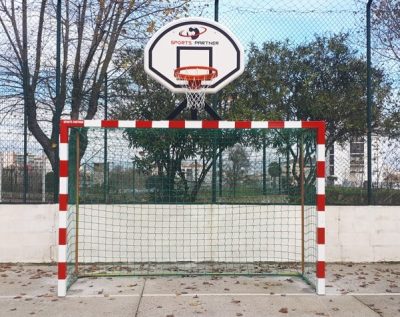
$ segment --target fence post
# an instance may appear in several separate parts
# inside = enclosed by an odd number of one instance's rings
[[[46,156],[43,150],[42,159],[42,202],[45,203],[46,199]]]
[[[371,5],[373,0],[368,0],[366,11],[366,31],[367,57],[367,202],[369,206],[372,202],[372,121],[372,92],[371,69]]]
[[[103,192],[104,199],[104,203],[108,202],[109,181],[108,168],[108,133],[107,129],[104,129],[104,149],[103,176],[103,186],[104,194]],[[108,120],[108,87],[107,89],[108,82],[107,73],[105,74],[104,83],[104,120]]]
[[[23,166],[23,202],[25,203],[27,202],[28,180],[28,163],[27,142],[28,124],[27,120],[28,88],[29,82],[28,77],[29,73],[28,68],[28,56],[27,21],[27,2],[22,0],[22,7],[23,5],[22,14],[22,58],[21,56],[23,71],[22,70],[23,82],[24,108],[24,143]]]
[[[56,94],[56,109],[55,113],[61,113],[60,109],[61,107],[60,89],[61,87],[61,20],[62,4],[62,0],[57,0],[56,17],[57,22],[56,25],[56,84],[55,90]],[[56,145],[54,153],[55,157],[54,171],[53,176],[53,197],[54,203],[58,203],[59,183],[59,140],[57,136],[56,141]],[[59,122],[57,122],[53,128],[54,128],[55,135],[59,136]]]
[[[3,161],[3,157],[1,153],[0,158],[0,204],[2,201],[2,177]]]
[[[219,0],[215,0],[214,11],[214,19],[217,23],[219,19]]]

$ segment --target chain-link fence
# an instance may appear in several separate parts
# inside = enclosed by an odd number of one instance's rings
[[[144,19],[135,21],[144,25],[133,34],[125,31],[129,36],[121,37],[113,61],[113,69],[109,70],[109,95],[104,94],[104,84],[97,98],[97,112],[94,117],[101,118],[105,116],[103,107],[107,98],[109,116],[124,119],[165,119],[174,103],[166,94],[161,96],[166,101],[151,106],[150,97],[137,91],[143,73],[140,50],[150,35],[168,19],[188,15],[217,19],[237,35],[245,48],[246,69],[243,75],[216,95],[219,100],[235,100],[234,106],[227,109],[222,107],[222,102],[212,102],[222,118],[228,120],[248,119],[327,120],[327,202],[333,204],[368,204],[367,91],[367,0],[314,1],[274,0],[235,1],[191,0],[182,10],[183,1],[174,1],[166,5],[176,10],[173,15],[166,6],[162,14],[153,12]],[[372,204],[396,205],[400,204],[400,134],[399,95],[400,41],[399,30],[400,3],[394,0],[374,0],[371,7],[372,86],[372,147],[371,158]],[[9,58],[5,37],[0,37],[0,74],[0,175],[0,197],[2,202],[53,202],[54,185],[52,166],[42,147],[28,129],[24,152],[24,101],[20,92],[22,84],[10,81]],[[37,92],[42,109],[40,126],[50,135],[51,117],[46,109],[45,89],[41,87]],[[73,99],[66,97],[65,119],[73,112]],[[57,40],[55,35],[47,39],[53,49]],[[90,103],[90,99],[83,99],[82,103]],[[49,96],[55,98],[50,88]]]

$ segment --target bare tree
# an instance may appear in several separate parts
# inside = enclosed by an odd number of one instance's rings
[[[119,49],[128,45],[137,46],[149,37],[157,25],[175,17],[187,9],[188,0],[178,0],[165,2],[149,0],[63,0],[62,33],[62,42],[60,104],[56,104],[55,85],[56,19],[56,0],[0,0],[0,79],[3,90],[8,92],[0,97],[13,101],[8,103],[9,109],[1,109],[7,111],[12,111],[15,105],[25,104],[29,130],[43,148],[54,170],[55,170],[58,133],[58,126],[61,118],[68,115],[72,119],[93,119],[99,107],[98,101],[105,77],[112,67],[113,54]]]
[[[397,0],[378,0],[373,2],[373,17],[372,21],[373,29],[376,40],[375,47],[380,53],[382,55],[395,61],[400,62],[400,2]]]

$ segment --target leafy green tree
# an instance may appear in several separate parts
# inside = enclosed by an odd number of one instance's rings
[[[372,47],[374,51],[374,60],[382,61],[387,65],[389,65],[389,71],[393,73],[395,77],[399,73],[400,67],[400,2],[397,0],[377,0],[372,2]],[[396,94],[395,91],[389,103],[388,101],[388,110],[385,114],[384,129],[378,129],[378,133],[383,134],[391,138],[398,138],[400,135],[400,93],[398,89]]]
[[[268,174],[272,177],[273,181],[273,188],[276,188],[276,178],[281,176],[282,172],[282,169],[279,163],[277,162],[271,162],[268,167]]]
[[[227,183],[227,186],[233,190],[233,197],[236,197],[237,188],[240,182],[244,181],[248,174],[248,170],[250,166],[250,163],[248,154],[243,146],[239,144],[237,144],[228,151],[228,156],[225,169],[225,179]]]
[[[154,188],[154,200],[158,202],[174,201],[187,202],[192,202],[196,201],[197,195],[207,175],[221,152],[235,145],[241,138],[241,132],[236,130],[222,132],[215,130],[207,131],[207,133],[203,130],[179,130],[167,129],[159,131],[151,131],[144,129],[126,129],[126,135],[132,148],[141,149],[141,155],[135,156],[135,161],[139,170],[149,175],[155,175],[158,177],[153,177],[149,184],[150,188]],[[195,182],[189,182],[182,168],[183,163],[196,161],[198,162],[199,175]]]
[[[317,37],[311,42],[295,46],[287,42],[266,42],[260,48],[254,45],[251,46],[245,73],[239,80],[231,111],[240,114],[248,119],[311,120],[325,120],[327,124],[327,149],[335,143],[343,143],[351,137],[363,135],[365,131],[366,113],[366,62],[359,53],[350,47],[347,34],[341,34],[330,37]],[[382,117],[382,113],[391,88],[382,70],[373,68],[373,88],[375,93],[374,106],[374,124],[378,125]]]
[[[230,104],[229,110],[235,118],[247,119],[288,120],[325,120],[327,127],[327,150],[338,144],[344,143],[354,137],[364,135],[366,130],[366,63],[362,56],[355,50],[351,49],[347,34],[339,34],[329,37],[323,37],[317,36],[313,41],[299,45],[293,45],[288,42],[266,42],[259,47],[255,45],[250,46],[248,61],[245,72],[239,79],[234,93],[226,97],[225,102]],[[312,166],[312,156],[316,149],[308,140],[312,137],[285,131],[277,131],[273,137],[269,136],[268,141],[284,155],[289,151],[291,163],[291,173],[295,180],[299,182],[299,173],[298,169],[300,141],[304,142],[305,164]],[[391,88],[382,69],[373,68],[374,111],[373,115],[375,128],[381,123],[390,95]]]

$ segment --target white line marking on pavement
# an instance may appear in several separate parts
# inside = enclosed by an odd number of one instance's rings
[[[219,297],[236,296],[252,297],[259,296],[300,296],[298,297],[307,296],[319,296],[314,293],[249,293],[193,293],[187,294],[165,293],[156,293],[152,294],[143,294],[143,297],[191,297],[196,296],[200,297],[221,296]],[[88,298],[127,297],[140,297],[140,294],[93,294],[81,295],[75,294],[67,294],[67,298]],[[349,293],[343,294],[339,293],[325,294],[324,296],[400,296],[400,293]],[[0,295],[0,300],[5,299],[15,299],[15,297],[22,297],[19,299],[34,298],[47,298],[52,299],[57,297],[56,295],[52,296],[44,297],[22,295]]]

